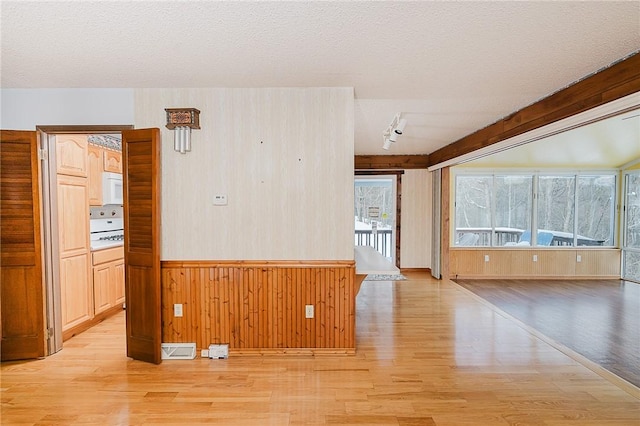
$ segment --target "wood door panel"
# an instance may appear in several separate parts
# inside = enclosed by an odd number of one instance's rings
[[[63,331],[92,318],[93,308],[92,301],[93,297],[92,290],[88,280],[89,262],[87,253],[60,259],[60,269],[62,321]]]
[[[64,135],[65,134],[56,135],[56,157],[57,173],[74,176],[87,177],[88,163],[88,139],[87,135],[73,134]]]
[[[105,171],[110,172],[118,173],[122,173],[122,154],[119,152],[104,150],[104,162],[103,167]]]
[[[122,261],[114,262],[113,268],[113,276],[114,304],[119,304],[125,302],[125,270],[124,259],[120,260]]]
[[[135,359],[158,364],[161,360],[160,350],[161,338],[160,243],[160,129],[142,129],[122,132],[123,146],[123,166],[125,237],[125,283],[127,342],[127,355]]]
[[[90,243],[88,219],[89,215],[89,198],[86,178],[60,175],[58,177],[58,218],[60,233],[60,256],[65,257],[79,251],[84,252],[88,252]]]
[[[44,295],[43,291],[41,245],[39,177],[37,153],[37,137],[35,132],[13,131],[0,131],[0,299],[1,360],[37,358],[45,355]]]
[[[90,144],[88,148],[88,171],[89,205],[96,206],[102,206],[102,183],[103,161],[102,159],[103,155],[103,149],[98,146]]]
[[[108,264],[95,267],[93,271],[93,281],[94,303],[94,313],[97,314],[106,310],[112,306],[110,293],[111,279],[111,269]]]

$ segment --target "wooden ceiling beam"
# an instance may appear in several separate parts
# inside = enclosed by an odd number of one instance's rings
[[[519,110],[499,121],[462,138],[428,155],[430,167],[538,128],[640,91],[640,51],[622,60],[563,89],[535,103]]]
[[[426,169],[429,164],[429,155],[355,155],[355,170],[375,170],[384,169],[388,170],[397,169]]]

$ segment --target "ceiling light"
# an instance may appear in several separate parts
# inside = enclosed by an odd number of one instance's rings
[[[402,135],[405,127],[407,123],[407,119],[401,119],[401,114],[399,111],[394,117],[392,121],[388,127],[383,133],[383,149],[387,150],[390,148],[391,144],[396,142],[399,135]]]

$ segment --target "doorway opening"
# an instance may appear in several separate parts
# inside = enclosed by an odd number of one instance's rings
[[[354,183],[354,225],[355,233],[354,238],[356,246],[366,245],[372,247],[399,268],[400,262],[400,181],[401,173],[391,172],[378,173],[374,172],[356,172]]]
[[[44,267],[46,327],[48,331],[47,346],[47,356],[62,350],[64,340],[98,323],[118,309],[117,303],[113,303],[110,310],[105,307],[105,298],[124,299],[124,259],[111,253],[114,259],[102,259],[98,274],[102,287],[94,282],[93,253],[90,241],[90,216],[122,218],[123,205],[103,206],[91,201],[93,187],[101,187],[103,166],[119,161],[110,154],[100,158],[96,185],[88,184],[91,178],[89,146],[103,148],[88,142],[91,137],[104,140],[121,138],[121,131],[134,128],[129,125],[117,126],[37,126],[41,163],[42,218]],[[115,280],[118,275],[123,275],[118,287],[122,291],[113,293],[106,285],[104,280],[110,278]],[[105,147],[104,152],[117,153],[117,148]],[[100,253],[107,255],[107,249]]]

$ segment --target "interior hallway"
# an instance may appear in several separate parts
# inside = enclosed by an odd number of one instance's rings
[[[125,358],[124,314],[119,315],[66,342],[63,351],[42,360],[1,364],[2,424],[99,424],[103,425],[146,424],[302,425],[325,424],[433,425],[630,425],[640,420],[640,401],[515,324],[453,283],[435,281],[425,274],[407,273],[408,281],[390,282],[364,282],[357,298],[357,354],[353,356],[246,356],[220,360],[166,361],[157,366]]]

